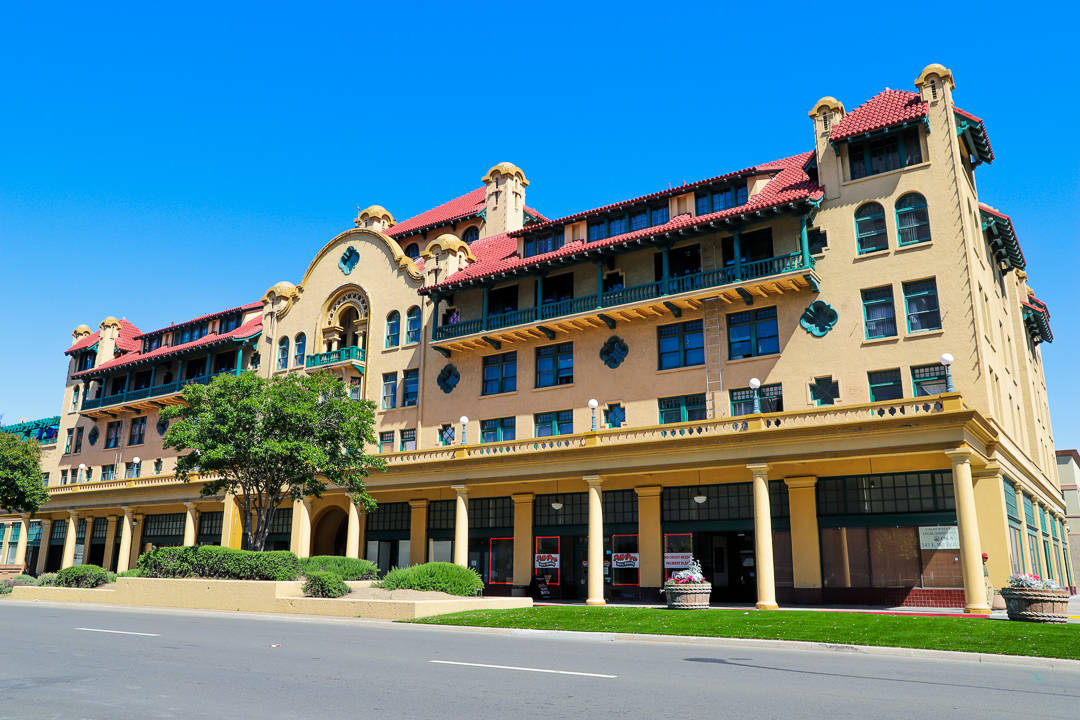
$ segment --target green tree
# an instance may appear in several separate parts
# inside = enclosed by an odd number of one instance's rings
[[[12,434],[0,432],[0,507],[15,512],[35,512],[49,497],[44,485],[40,465],[40,444],[35,440],[25,440]]]
[[[325,373],[294,375],[264,379],[251,372],[218,375],[208,385],[190,384],[183,389],[184,404],[163,408],[161,418],[173,421],[163,438],[165,447],[193,451],[177,458],[177,474],[187,482],[194,476],[205,481],[200,494],[210,496],[226,492],[234,494],[240,507],[245,544],[251,550],[263,550],[277,506],[286,498],[320,497],[330,483],[344,488],[358,506],[372,511],[376,504],[366,491],[365,480],[371,469],[384,469],[381,459],[365,454],[365,446],[375,444],[373,431],[374,403],[350,399],[345,383]]]

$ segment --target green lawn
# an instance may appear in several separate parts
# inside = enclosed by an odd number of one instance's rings
[[[1074,659],[1080,659],[1080,625],[1051,625],[976,618],[949,618],[806,611],[705,610],[681,611],[652,608],[614,607],[547,606],[512,610],[472,611],[421,619],[412,622],[440,625],[582,631],[809,641],[856,645],[890,646]]]

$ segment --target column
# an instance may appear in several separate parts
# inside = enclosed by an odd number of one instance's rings
[[[468,567],[468,499],[467,490],[464,485],[454,485],[450,487],[456,492],[453,558],[454,564],[464,567]]]
[[[820,550],[820,538],[816,505],[816,489],[817,477],[811,476],[785,478],[789,500],[791,543],[795,594],[798,601],[821,602],[822,576]]]
[[[121,538],[116,570],[117,573],[123,572],[129,569],[130,565],[130,559],[133,536],[133,516],[130,508],[124,506],[121,521]]]
[[[1034,559],[1030,557],[1030,552],[1028,549],[1028,543],[1027,526],[1029,518],[1026,516],[1025,505],[1023,500],[1024,494],[1021,486],[1018,482],[1014,482],[1014,486],[1017,502],[1017,513],[1020,519],[1021,551],[1021,571],[1025,573],[1035,573]]]
[[[603,581],[604,575],[602,494],[602,478],[597,475],[588,475],[583,477],[588,486],[588,556],[587,579],[587,605],[605,605]]]
[[[103,568],[109,571],[114,571],[113,564],[113,558],[115,550],[117,518],[116,516],[111,515],[107,517],[107,526],[105,544],[105,550],[103,560]]]
[[[989,580],[992,587],[1000,588],[1005,586],[1011,573],[1009,527],[1005,499],[1004,481],[998,463],[992,463],[974,474],[974,491],[978,520],[977,530],[980,541],[981,552],[986,552],[988,556],[986,564]]]
[[[183,544],[185,546],[194,546],[197,540],[198,512],[194,502],[185,502],[185,522]]]
[[[411,509],[410,524],[410,565],[422,564],[426,561],[427,547],[427,515],[428,499],[415,499],[408,501]],[[455,555],[457,551],[455,547]]]
[[[223,502],[223,512],[221,536],[220,543],[221,547],[225,547],[237,549],[242,546],[242,526],[240,516],[241,515],[235,495],[231,493],[226,493]],[[295,524],[294,526],[294,538],[295,536]]]
[[[29,514],[22,514],[19,518],[20,531],[16,546],[15,564],[20,567],[20,572],[23,572],[26,560],[26,552],[28,540],[29,528]],[[12,527],[15,527],[13,522]]]
[[[81,564],[89,564],[89,556],[92,545],[92,532],[94,520],[95,520],[94,516],[87,515],[85,521],[85,530],[83,543],[82,562]]]
[[[311,500],[307,498],[294,499],[292,515],[292,524],[293,530],[291,540],[291,551],[302,559],[311,556]]]
[[[10,528],[14,526],[12,522],[9,527],[2,523],[0,523],[0,529],[4,529],[2,541],[0,539],[0,564],[6,564],[7,551],[11,532]]]
[[[35,571],[37,575],[43,574],[49,547],[48,543],[50,539],[52,519],[42,519],[42,532],[39,544],[39,551]]]
[[[639,584],[640,588],[661,588],[663,580],[661,513],[661,486],[647,486],[634,488],[638,498],[638,548],[640,557]]]
[[[953,483],[960,543],[961,567],[964,579],[965,601],[965,613],[990,614],[990,608],[987,602],[981,567],[981,548],[978,533],[978,522],[970,461],[971,455],[967,448],[945,451],[952,464]]]
[[[74,563],[74,559],[78,516],[75,511],[70,511],[67,520],[67,530],[64,543],[62,557],[61,568],[71,567]]]
[[[747,465],[753,475],[755,566],[757,585],[757,598],[756,607],[760,610],[776,609],[774,566],[772,539],[771,510],[768,488],[768,465],[764,463]]]
[[[145,516],[141,514],[135,514],[132,523],[132,534],[131,553],[129,559],[129,567],[136,567],[138,559],[143,552],[142,543]]]
[[[349,497],[348,508],[348,517],[346,551],[346,557],[353,558],[359,558],[361,549],[361,513],[355,502]]]
[[[514,584],[515,590],[526,591],[532,580],[534,560],[533,519],[533,506],[534,496],[531,492],[512,495],[514,511]]]

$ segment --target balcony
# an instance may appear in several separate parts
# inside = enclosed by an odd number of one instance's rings
[[[114,414],[103,409],[116,406],[126,406],[118,409],[146,410],[158,408],[168,404],[179,404],[178,398],[173,398],[169,401],[162,401],[168,396],[177,396],[185,386],[191,384],[208,384],[215,376],[227,374],[237,374],[238,370],[230,369],[220,372],[149,387],[141,388],[96,398],[84,398],[81,407],[82,414],[91,417],[100,417]]]
[[[438,326],[433,329],[433,342],[449,341],[517,326],[552,321],[550,328],[539,328],[549,337],[553,336],[552,330],[579,330],[583,328],[563,318],[584,319],[597,318],[613,328],[617,319],[631,320],[670,312],[678,316],[684,307],[695,308],[700,306],[696,299],[718,296],[729,304],[739,301],[751,304],[754,298],[806,290],[818,291],[819,279],[814,269],[814,258],[799,252],[761,260],[697,273],[541,305],[479,319]],[[644,314],[618,309],[656,300],[661,301],[650,305],[652,313]],[[501,333],[491,338],[497,341],[521,339],[515,335]],[[599,322],[587,323],[599,327]]]
[[[350,364],[363,373],[366,357],[366,349],[353,346],[348,346],[324,353],[309,355],[306,359],[305,365],[306,369],[321,368],[327,368],[344,364]]]

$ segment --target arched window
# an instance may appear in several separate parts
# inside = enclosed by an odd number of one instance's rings
[[[306,349],[306,334],[302,332],[296,335],[294,349],[294,366],[299,367],[303,367],[305,363]]]
[[[406,256],[414,260],[418,259],[420,255],[419,247],[417,243],[411,243],[406,247],[404,251]]]
[[[289,337],[283,337],[279,340],[278,349],[277,369],[284,370],[288,368],[289,343]]]
[[[400,325],[400,315],[398,311],[394,310],[387,316],[386,329],[386,348],[396,347],[399,345]]]
[[[418,343],[420,339],[421,313],[419,306],[413,306],[407,312],[406,338],[405,343]]]
[[[883,207],[878,202],[870,202],[860,207],[855,214],[856,233],[858,253],[861,254],[889,248]]]
[[[926,201],[923,195],[914,192],[903,195],[896,203],[896,216],[898,239],[901,246],[930,241],[931,237],[928,213]]]
[[[479,239],[479,228],[476,226],[471,226],[465,230],[462,238],[464,242],[470,244]]]

